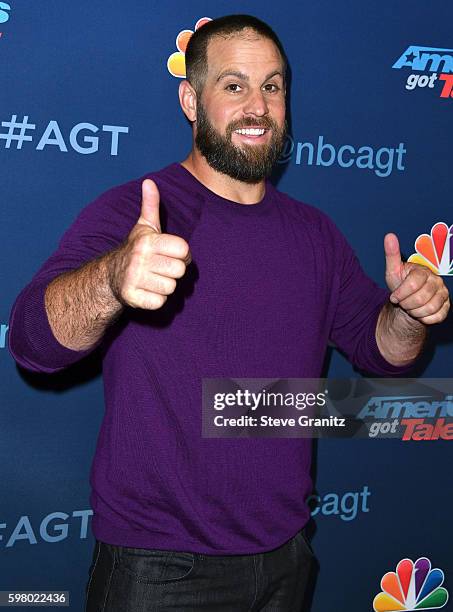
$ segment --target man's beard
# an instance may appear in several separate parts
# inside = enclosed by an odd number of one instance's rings
[[[279,128],[273,119],[266,117],[258,119],[247,117],[228,124],[225,137],[219,133],[208,119],[204,106],[199,103],[197,109],[197,131],[195,141],[197,147],[212,168],[237,180],[249,183],[258,183],[271,174],[272,169],[281,154],[287,133],[287,124],[285,119],[283,127]],[[244,144],[240,147],[233,144],[231,138],[233,133],[236,129],[245,128],[250,126],[271,129],[271,138],[269,144],[253,145]]]

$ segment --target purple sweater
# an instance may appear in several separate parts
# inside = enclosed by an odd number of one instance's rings
[[[79,360],[90,351],[73,351],[60,345],[50,330],[43,302],[44,289],[53,278],[112,249],[125,239],[140,215],[141,180],[150,176],[160,188],[162,231],[182,236],[189,243],[193,261],[164,306],[156,311],[127,309],[120,320],[109,329],[101,344],[106,408],[90,476],[94,536],[104,542],[132,547],[181,550],[218,555],[257,553],[273,549],[291,538],[310,518],[305,499],[312,489],[310,474],[311,440],[288,438],[201,438],[201,394],[203,377],[260,378],[319,378],[329,339],[342,349],[355,365],[370,372],[391,375],[404,370],[388,364],[379,353],[374,334],[378,313],[389,294],[366,276],[342,234],[325,214],[278,191],[268,182],[262,202],[246,206],[215,195],[177,162],[162,170],[109,190],[84,209],[62,238],[58,248],[19,295],[12,310],[9,333],[10,351],[21,366],[34,371],[55,372]]]

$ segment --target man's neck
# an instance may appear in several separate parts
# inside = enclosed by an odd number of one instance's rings
[[[265,180],[255,184],[252,184],[236,180],[215,170],[209,165],[204,157],[194,148],[185,160],[180,164],[196,177],[200,182],[217,195],[241,204],[248,205],[256,204],[262,200],[265,194]]]

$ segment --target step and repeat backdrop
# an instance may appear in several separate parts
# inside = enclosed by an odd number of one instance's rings
[[[177,90],[183,72],[186,38],[206,19],[243,11],[267,21],[282,39],[292,68],[288,104],[290,132],[275,174],[277,188],[326,212],[344,232],[369,276],[384,287],[384,234],[391,231],[398,235],[404,259],[415,255],[441,275],[451,290],[453,249],[451,192],[453,91],[452,5],[441,2],[318,1],[314,2],[211,1],[175,2],[78,2],[9,0],[0,4],[0,174],[1,178],[0,421],[0,590],[69,590],[71,610],[82,611],[93,547],[88,477],[103,412],[101,367],[96,354],[66,371],[52,375],[33,374],[17,367],[8,350],[8,318],[15,297],[54,249],[63,232],[86,204],[110,187],[185,158],[191,144],[191,132],[178,103]],[[373,600],[381,590],[400,597],[400,607],[391,608],[383,596],[374,603],[377,610],[412,610],[424,596],[440,588],[453,591],[453,559],[451,553],[451,442],[441,435],[416,439],[319,439],[315,444],[311,532],[319,567],[313,577],[312,612],[362,612],[373,609]],[[433,330],[415,375],[426,379],[451,377],[453,330],[451,318]],[[333,347],[326,358],[325,373],[329,378],[362,378]],[[438,593],[423,609],[446,603]]]

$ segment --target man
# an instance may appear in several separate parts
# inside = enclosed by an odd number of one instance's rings
[[[390,291],[381,290],[365,275],[344,237],[324,214],[279,192],[266,179],[280,153],[285,136],[286,57],[278,38],[266,24],[250,16],[230,16],[211,21],[192,35],[186,54],[187,76],[179,88],[180,104],[193,129],[193,148],[185,160],[108,191],[85,209],[64,236],[56,253],[48,260],[15,302],[10,325],[10,348],[21,366],[50,373],[72,364],[99,346],[102,352],[106,407],[91,474],[93,529],[97,542],[87,594],[87,609],[114,612],[156,610],[302,610],[312,554],[303,530],[310,516],[304,500],[311,491],[309,439],[210,439],[201,437],[201,386],[203,377],[319,377],[328,340],[335,342],[358,367],[387,376],[407,370],[421,351],[426,325],[443,321],[449,308],[448,293],[440,278],[421,266],[402,263],[396,236],[389,234],[385,237],[386,279]]]

